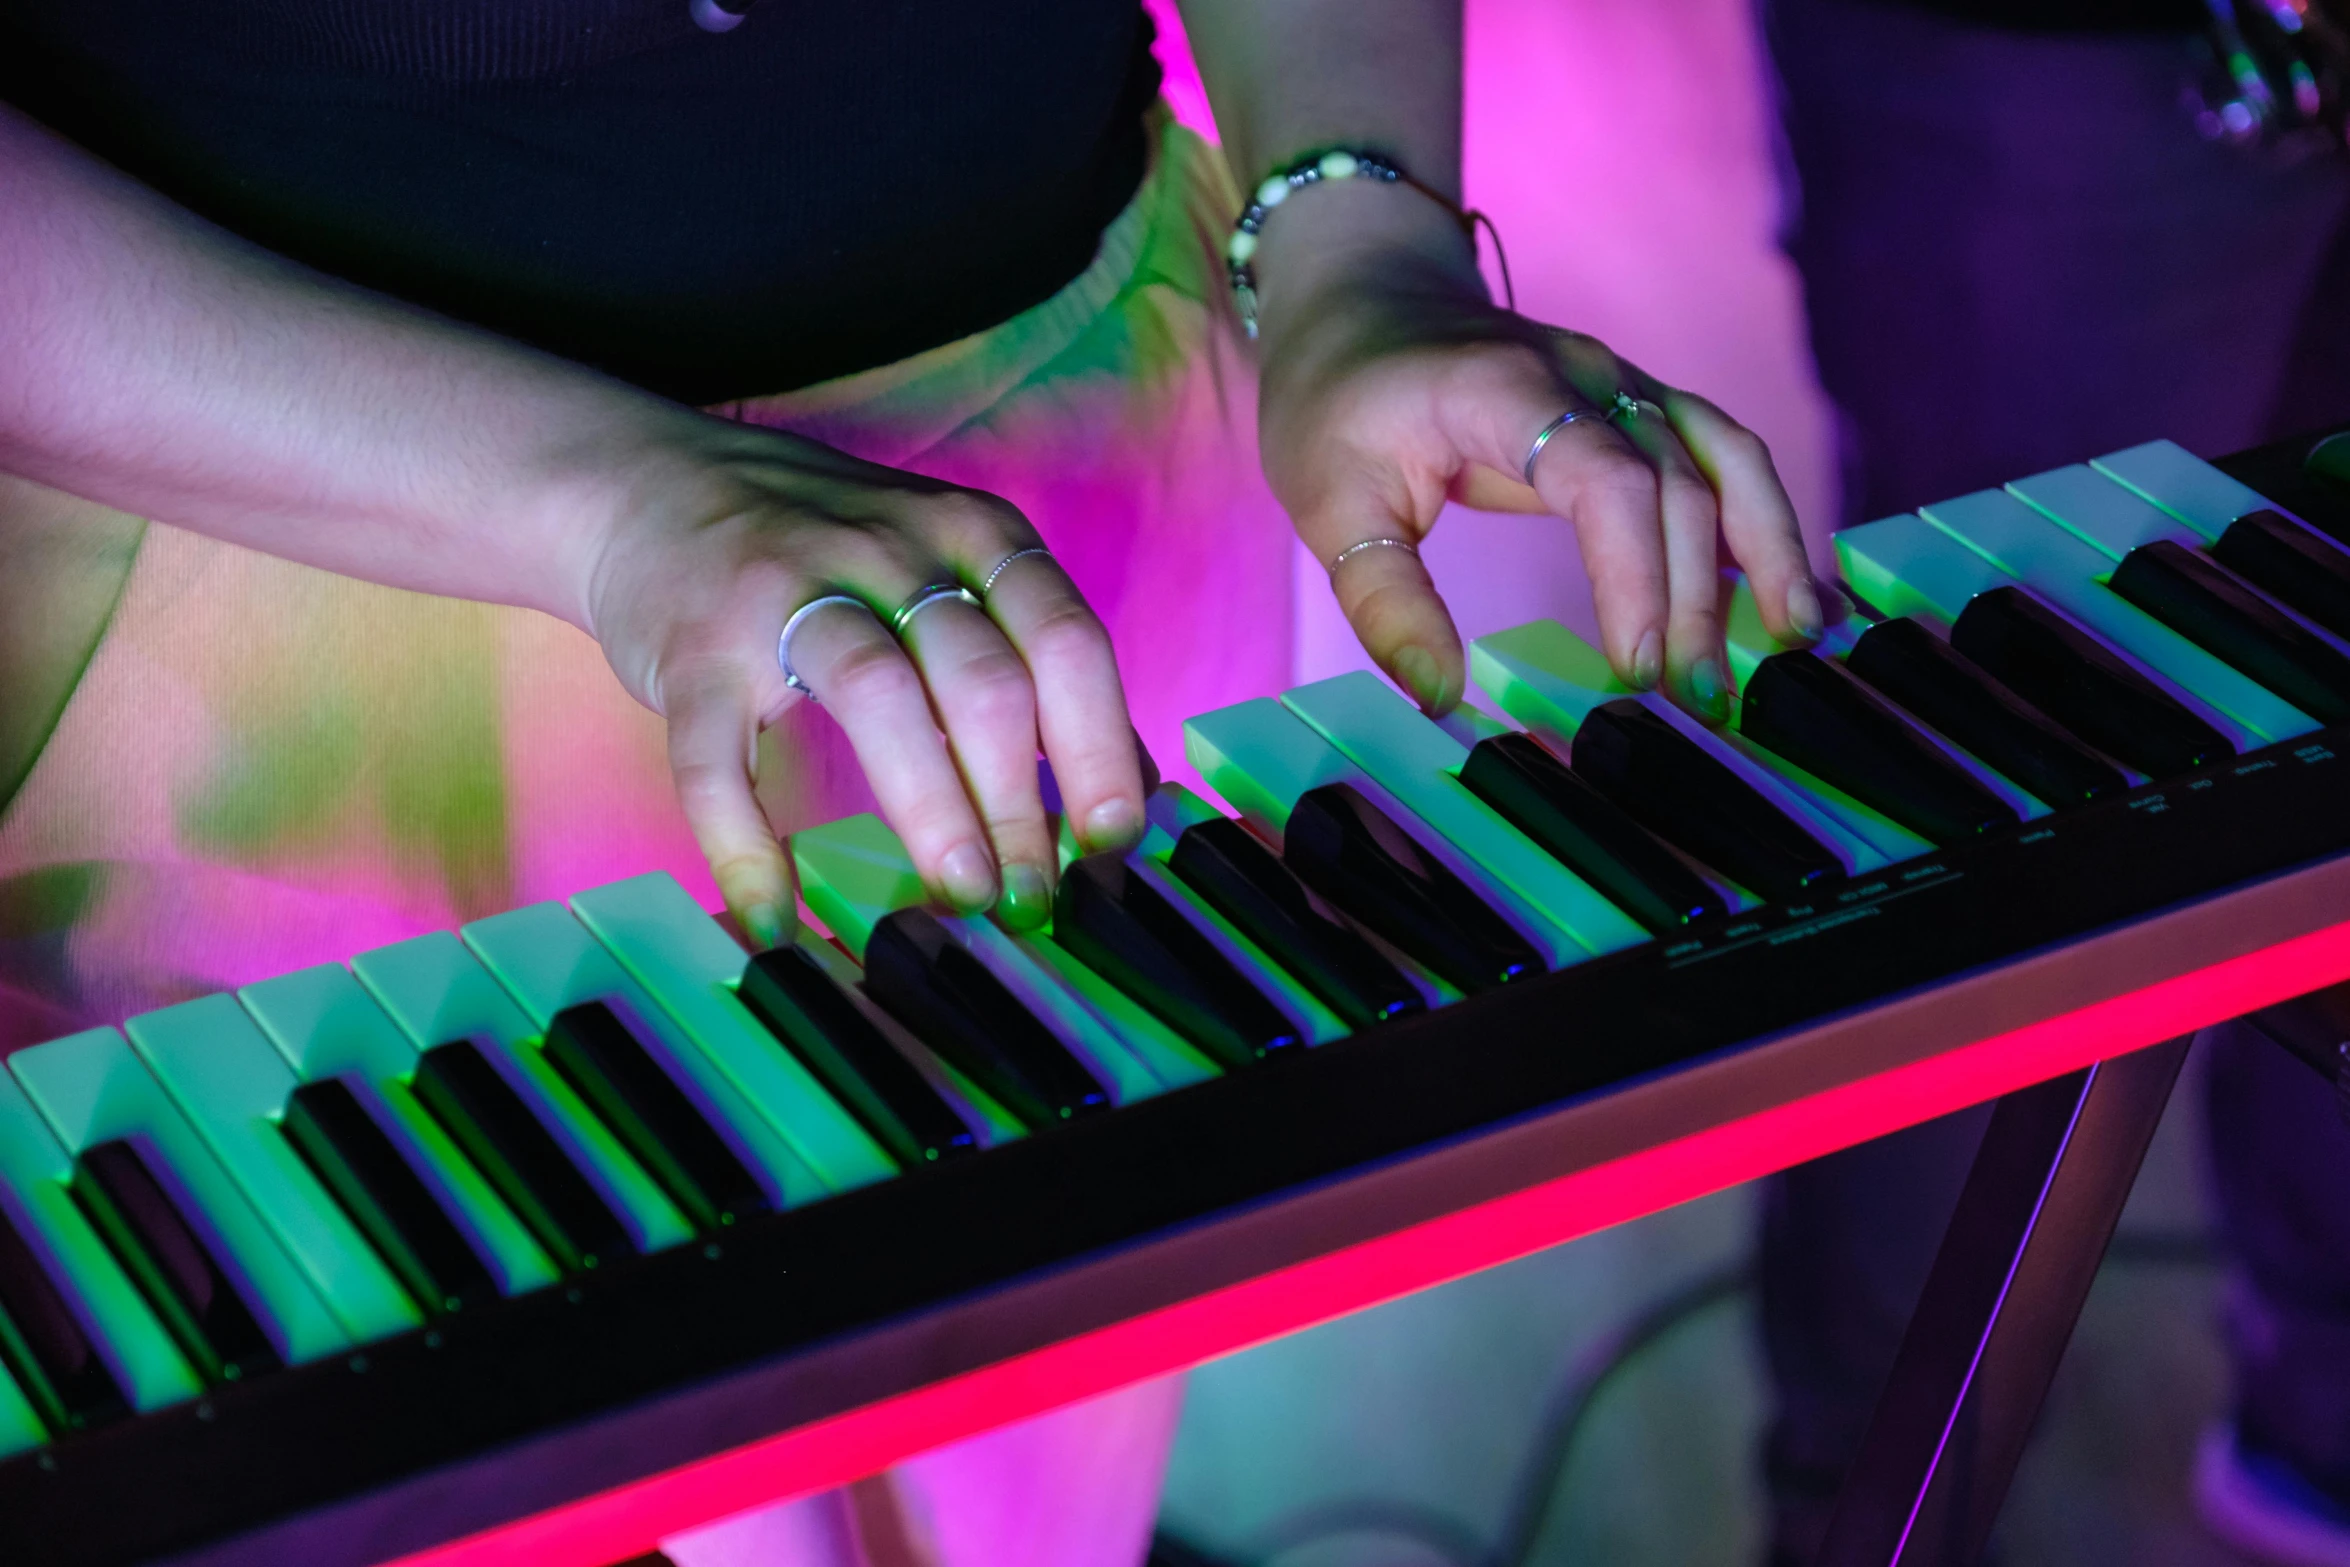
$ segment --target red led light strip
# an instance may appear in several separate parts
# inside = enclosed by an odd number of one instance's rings
[[[395,1567],[600,1567],[655,1548],[660,1538],[770,1502],[839,1485],[926,1450],[1232,1352],[1603,1229],[2108,1058],[2350,978],[2350,921],[1511,1194],[1241,1283],[399,1560]]]

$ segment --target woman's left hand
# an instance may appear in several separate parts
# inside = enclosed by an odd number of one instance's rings
[[[1728,715],[1728,691],[1718,601],[1722,547],[1750,576],[1768,630],[1792,646],[1821,634],[1824,591],[1812,580],[1794,512],[1762,440],[1701,397],[1655,380],[1590,336],[1542,325],[1493,304],[1458,231],[1418,194],[1364,185],[1322,187],[1282,212],[1258,254],[1264,340],[1260,428],[1266,474],[1310,550],[1326,565],[1365,540],[1422,540],[1448,499],[1483,510],[1551,513],[1573,525],[1593,588],[1604,650],[1619,677],[1639,690],[1663,686],[1692,711],[1717,722]],[[1356,550],[1333,570],[1333,591],[1359,638],[1381,667],[1431,713],[1449,709],[1463,693],[1466,663],[1457,629],[1416,551],[1377,547]],[[1525,474],[1535,437],[1568,410],[1582,415],[1551,434]]]

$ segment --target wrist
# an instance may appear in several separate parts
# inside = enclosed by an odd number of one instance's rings
[[[542,566],[541,585],[547,601],[535,605],[597,636],[599,603],[615,578],[626,577],[637,546],[663,530],[664,520],[684,515],[718,518],[740,508],[742,484],[729,470],[729,456],[767,434],[647,397],[595,419],[568,423],[539,461],[528,508]]]
[[[1352,181],[1314,186],[1285,202],[1265,225],[1252,259],[1261,335],[1269,355],[1277,342],[1320,314],[1330,301],[1362,288],[1401,289],[1488,301],[1490,296],[1478,267],[1474,243],[1451,212],[1422,192],[1405,185]]]

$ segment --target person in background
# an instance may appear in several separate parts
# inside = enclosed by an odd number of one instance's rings
[[[1378,664],[1431,711],[1460,696],[1463,649],[1414,548],[1446,500],[1558,515],[1576,528],[1619,674],[1718,718],[1727,698],[1713,577],[1724,545],[1753,574],[1772,631],[1800,643],[1822,626],[1791,510],[1760,441],[1706,401],[1489,298],[1459,206],[1460,19],[1456,0],[1190,0],[1183,13],[1226,140],[1220,157],[1158,109],[1149,31],[1135,0],[886,0],[846,7],[718,0],[239,4],[226,0],[0,1],[0,1048],[31,1042],[662,865],[715,894],[754,944],[788,936],[797,898],[777,832],[877,802],[940,902],[1030,928],[1048,913],[1056,860],[1034,761],[1045,754],[1081,845],[1120,848],[1141,831],[1145,744],[1171,759],[1184,716],[1281,687],[1289,651],[1286,510]],[[674,1542],[685,1561],[1130,1564],[1143,1554],[1176,1396],[1161,1384],[931,1456],[878,1481]],[[1245,267],[1260,337],[1245,342],[1227,267]],[[1262,219],[1232,247],[1245,191]]]
[[[2301,114],[2283,70],[2265,107],[2219,64],[2245,37],[2279,43],[2272,7],[2208,8],[2197,0],[1767,0],[1763,13],[1781,90],[1788,181],[1787,248],[1800,269],[1820,380],[1841,415],[1844,524],[1881,517],[2163,435],[2210,456],[2350,418],[2350,158],[2340,140],[2339,102]],[[2224,1321],[2236,1388],[2231,1422],[2206,1437],[2196,1479],[2197,1506],[2214,1534],[2267,1559],[2316,1567],[2350,1564],[2350,1132],[2307,1070],[2238,1028],[2220,1028],[2204,1039],[2210,1150],[2220,1234],[2234,1265]],[[1774,1565],[1812,1561],[1987,1116],[1978,1110],[1786,1171],[1767,1185],[1763,1221],[1762,1332],[1778,1399],[1765,1453]]]

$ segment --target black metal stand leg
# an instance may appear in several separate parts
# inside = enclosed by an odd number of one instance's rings
[[[2350,1123],[2350,984],[2333,986],[2251,1014],[2241,1020],[2315,1072],[2332,1089],[2344,1120]]]
[[[1995,1110],[1829,1529],[1820,1567],[1967,1567],[1979,1557],[2191,1041],[2184,1037],[2009,1095]]]

